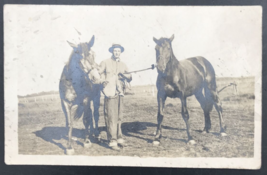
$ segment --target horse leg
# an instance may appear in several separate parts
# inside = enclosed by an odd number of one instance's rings
[[[202,109],[203,109],[204,115],[204,117],[205,125],[203,130],[202,133],[209,133],[209,131],[211,128],[210,111],[212,110],[213,104],[212,99],[204,97],[203,93],[201,92],[203,91],[201,91],[196,94],[195,95],[196,98],[200,104]]]
[[[61,103],[62,109],[64,113],[66,121],[65,119],[66,124],[65,122],[65,127],[68,128],[69,126],[69,121],[68,117],[69,113],[66,111],[69,110],[68,105],[65,105],[64,101],[65,100],[61,99]]]
[[[224,123],[223,118],[221,103],[218,95],[216,91],[217,90],[211,90],[211,88],[207,88],[206,90],[205,88],[205,94],[207,97],[207,98],[211,97],[212,100],[216,110],[218,112],[220,124],[220,132],[221,136],[226,136],[227,134],[225,132],[226,127]]]
[[[63,105],[66,112],[66,118],[67,122],[66,122],[68,125],[68,142],[66,150],[66,154],[69,155],[70,155],[74,154],[74,150],[72,144],[72,133],[73,123],[73,119],[71,111],[71,104],[70,104],[67,102],[63,100],[61,101],[62,103],[62,107]]]
[[[157,122],[158,122],[156,134],[155,138],[153,142],[153,144],[157,145],[158,144],[160,143],[160,139],[162,135],[162,130],[161,126],[163,121],[164,116],[163,111],[164,113],[164,107],[166,99],[166,95],[161,93],[162,92],[158,92],[157,97],[158,107]]]
[[[99,120],[99,116],[100,100],[100,94],[96,96],[93,101],[94,109],[94,115],[95,127],[95,131],[94,133],[97,140],[98,141],[102,140],[101,139],[98,125]]]
[[[181,104],[182,104],[181,106],[182,116],[185,122],[186,126],[187,133],[188,137],[188,144],[192,144],[191,145],[195,144],[195,142],[192,137],[190,133],[190,129],[189,118],[189,114],[187,108],[187,104],[186,97],[182,96],[181,99]]]
[[[91,126],[93,122],[92,121],[92,111],[90,103],[90,99],[89,98],[85,98],[83,102],[84,104],[83,103],[84,107],[84,110],[83,123],[85,127],[85,137],[84,142],[83,144],[85,148],[86,146],[86,148],[91,146],[91,143],[89,137],[89,132],[90,126]]]

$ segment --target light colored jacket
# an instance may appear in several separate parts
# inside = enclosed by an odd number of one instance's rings
[[[116,88],[117,80],[122,81],[122,78],[119,77],[118,74],[121,73],[123,74],[128,72],[128,69],[125,63],[122,63],[124,62],[114,60],[112,56],[111,58],[105,60],[101,62],[100,66],[98,70],[101,75],[101,79],[104,79],[109,82],[107,84],[103,90],[104,94],[109,97],[115,96],[117,92]],[[130,82],[132,78],[131,74],[127,74],[126,77],[127,77],[127,81]]]

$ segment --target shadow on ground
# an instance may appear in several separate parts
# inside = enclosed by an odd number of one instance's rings
[[[155,135],[155,133],[145,134],[141,131],[144,131],[148,129],[150,126],[156,133],[157,125],[157,124],[149,122],[124,122],[126,123],[122,123],[122,131],[123,135],[127,136],[128,137],[133,137],[147,141],[148,143],[152,143]],[[180,129],[167,126],[162,125],[162,128],[168,130],[178,130],[183,131],[186,129]],[[150,138],[145,137],[147,136],[150,136]],[[136,135],[137,134],[139,135]],[[151,138],[153,139],[150,139]]]
[[[67,148],[64,146],[60,143],[55,142],[55,140],[59,140],[63,139],[66,140],[66,144],[68,140],[68,128],[64,127],[45,127],[41,129],[43,130],[35,131],[34,133],[37,137],[42,138],[44,141],[49,142],[56,145],[63,150],[64,150]],[[75,138],[75,142],[79,145],[83,146],[83,143],[80,141],[78,140],[83,140],[85,137],[85,129],[79,129],[73,128],[72,133],[72,137]],[[90,140],[92,143],[96,143],[98,142],[94,136],[92,135],[89,136]],[[99,130],[100,132],[107,129],[104,127],[99,127]]]
[[[145,134],[141,131],[143,131],[147,130],[150,126],[156,132],[157,124],[149,122],[124,122],[126,123],[122,123],[122,133],[127,137],[132,137],[144,140],[148,142],[148,143],[152,143],[153,141],[154,134],[153,133],[149,134]],[[45,127],[41,129],[43,130],[35,131],[34,133],[37,137],[42,138],[44,141],[49,142],[56,145],[63,150],[67,148],[64,146],[60,143],[56,142],[56,140],[59,140],[64,139],[67,144],[68,138],[68,128],[64,127]],[[85,136],[85,129],[81,129],[73,128],[72,134],[73,138],[78,138],[74,140],[77,144],[83,146],[83,143],[79,140],[83,140]],[[107,142],[106,138],[101,138],[102,142],[98,142],[94,136],[90,134],[90,142],[95,143],[105,147],[107,147]],[[163,129],[172,130],[178,130],[183,131],[186,129],[180,129],[167,126],[162,126]],[[99,127],[99,132],[106,132],[106,127]]]

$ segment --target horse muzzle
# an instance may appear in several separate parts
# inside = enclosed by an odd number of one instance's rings
[[[166,67],[159,65],[157,65],[157,71],[161,73],[164,73],[166,68]]]

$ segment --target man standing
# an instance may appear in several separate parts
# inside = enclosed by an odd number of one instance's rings
[[[112,57],[101,62],[99,70],[99,73],[101,73],[101,78],[105,79],[108,83],[104,85],[103,92],[105,96],[104,103],[104,113],[105,121],[107,129],[107,138],[109,142],[110,147],[115,150],[119,150],[118,144],[123,145],[124,141],[122,137],[121,127],[121,123],[123,116],[123,95],[120,94],[118,87],[118,83],[123,83],[123,81],[131,82],[132,78],[131,74],[124,74],[128,72],[128,69],[125,63],[121,62],[120,58],[120,54],[125,50],[121,45],[117,44],[113,44],[108,51],[112,53]]]

